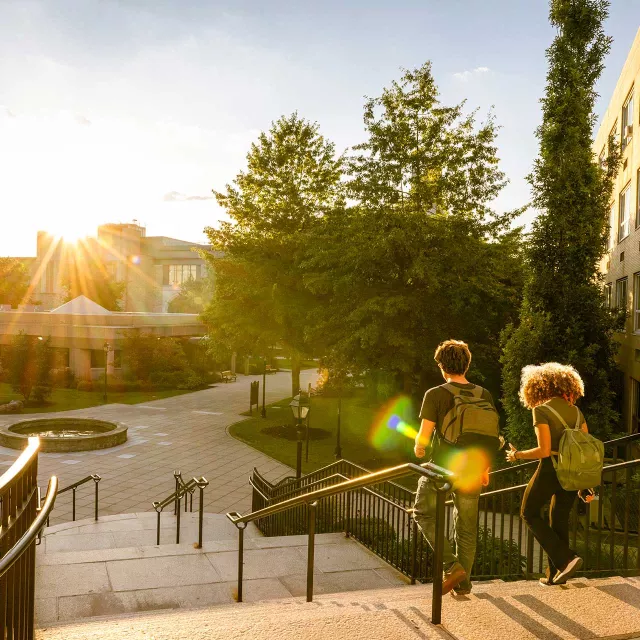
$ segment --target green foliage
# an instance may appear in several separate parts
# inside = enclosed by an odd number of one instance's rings
[[[169,302],[168,309],[168,313],[185,313],[198,314],[202,313],[211,300],[213,293],[213,280],[208,277],[198,279],[189,279],[182,284],[178,295]]]
[[[439,341],[452,337],[468,340],[474,353],[474,379],[484,382],[477,372],[483,371],[489,387],[498,390],[499,334],[519,306],[522,277],[519,230],[509,229],[515,213],[495,216],[489,206],[506,183],[496,155],[496,126],[492,116],[478,124],[475,112],[466,115],[463,104],[449,106],[441,105],[429,62],[415,71],[408,71],[378,98],[367,100],[363,117],[369,139],[356,147],[347,164],[347,195],[354,206],[325,216],[309,240],[305,268],[305,283],[322,302],[314,315],[313,338],[323,345],[328,368],[347,368],[353,371],[383,371],[399,375],[405,386],[417,374],[423,388],[439,381],[432,356]]]
[[[602,170],[595,161],[592,148],[592,132],[595,124],[594,103],[597,96],[594,86],[601,73],[611,41],[602,30],[609,3],[605,0],[551,0],[550,21],[559,32],[547,53],[549,64],[546,93],[543,99],[543,121],[537,132],[541,150],[529,178],[533,192],[533,204],[540,213],[533,225],[526,254],[527,277],[519,325],[507,328],[503,335],[503,401],[508,417],[508,436],[521,448],[535,440],[530,415],[521,406],[517,395],[522,366],[548,361],[571,363],[585,380],[585,397],[581,406],[591,430],[601,438],[609,437],[618,418],[612,407],[613,400],[612,381],[615,375],[615,344],[613,334],[617,319],[604,305],[603,282],[598,266],[607,246],[609,206],[613,181],[619,166],[620,152],[611,141],[606,169]]]
[[[223,256],[206,256],[216,279],[215,294],[205,314],[214,351],[218,360],[226,359],[233,351],[247,353],[266,353],[276,343],[293,356],[292,394],[297,393],[299,386],[299,363],[302,354],[310,350],[306,331],[317,306],[317,300],[304,286],[300,265],[306,238],[321,218],[342,203],[341,171],[342,161],[335,156],[334,145],[320,135],[318,125],[303,120],[295,113],[273,123],[268,133],[262,133],[247,155],[248,170],[238,174],[232,185],[227,185],[225,192],[214,192],[218,202],[231,218],[231,222],[222,222],[219,229],[207,228],[207,233],[214,248],[223,252]]]
[[[155,388],[164,389],[196,389],[204,386],[204,380],[190,366],[187,357],[179,340],[168,338],[160,339],[152,335],[139,332],[134,332],[125,336],[123,342],[123,364],[126,378],[128,382],[147,382]]]
[[[526,556],[520,554],[517,542],[509,539],[501,539],[494,536],[491,528],[480,526],[478,532],[476,556],[472,573],[473,576],[517,576],[523,574],[526,568]]]
[[[51,394],[53,387],[53,380],[51,372],[54,357],[50,344],[50,338],[40,339],[21,332],[12,339],[9,358],[10,362],[8,379],[14,391],[21,394],[26,402],[33,395],[34,400],[38,403],[43,403]]]
[[[22,303],[29,302],[25,297],[29,287],[29,274],[27,269],[23,263],[16,259],[12,258],[0,258],[0,304],[8,304],[15,307]]]

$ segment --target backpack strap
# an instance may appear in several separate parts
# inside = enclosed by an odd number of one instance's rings
[[[543,406],[552,412],[564,427],[566,429],[570,429],[567,423],[556,410],[552,407],[547,404]],[[579,424],[580,420],[580,410],[575,406],[577,412],[576,421],[574,429],[579,429],[581,425]]]
[[[474,397],[481,398],[483,393],[484,389],[478,385],[474,385],[474,389],[461,389],[453,384],[451,383],[446,383],[441,386],[455,396],[461,395],[461,391],[471,392]]]

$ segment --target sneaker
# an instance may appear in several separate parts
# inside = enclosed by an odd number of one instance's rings
[[[562,582],[565,582],[574,576],[577,571],[579,571],[582,566],[583,562],[582,558],[576,555],[573,559],[568,562],[564,569],[558,571],[553,580],[554,584],[558,584]]]
[[[456,587],[451,591],[451,595],[454,597],[462,597],[470,595],[472,589],[468,588],[464,588]]]
[[[443,595],[449,592],[456,587],[467,578],[466,572],[459,562],[454,562],[444,573],[442,587],[442,593]]]

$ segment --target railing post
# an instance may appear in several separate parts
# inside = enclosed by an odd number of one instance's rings
[[[177,498],[177,509],[176,513],[177,517],[176,540],[176,544],[179,544],[180,540],[180,527],[181,505],[181,497],[178,493]],[[186,496],[185,499],[186,501]]]
[[[238,574],[237,597],[238,602],[243,602],[243,550],[244,530],[247,524],[241,523],[236,524],[239,536],[238,541]]]
[[[411,556],[411,584],[415,585],[416,581],[417,569],[417,545],[419,532],[417,523],[412,516],[412,533]]]
[[[160,543],[161,521],[161,510],[157,510],[157,543],[156,543],[159,547]]]
[[[72,521],[75,521],[76,517],[76,490],[75,486],[72,490]]]
[[[94,509],[94,517],[96,522],[98,520],[99,504],[99,483],[102,478],[98,475],[94,475],[93,478],[95,485]]]
[[[200,480],[196,480],[197,485],[199,489],[199,504],[198,527],[198,539],[197,548],[202,548],[203,542],[203,527],[204,505],[204,490],[207,485],[208,487],[208,482],[205,477],[201,477]]]
[[[308,549],[307,572],[307,589],[306,598],[307,602],[312,602],[313,598],[313,589],[314,583],[313,579],[314,575],[314,561],[315,537],[317,502],[314,502],[308,505]]]
[[[345,525],[345,537],[350,537],[351,512],[351,492],[348,491],[346,495],[346,502]]]
[[[177,513],[177,500],[179,485],[179,479],[182,473],[178,470],[173,472],[174,477],[175,481],[175,490],[176,500],[174,503],[174,515],[178,514]]]
[[[431,620],[432,624],[437,625],[441,623],[442,596],[443,566],[443,559],[445,515],[445,509],[446,493],[450,485],[446,484],[441,487],[437,487],[436,510],[436,516],[435,525],[436,533],[434,549],[433,570],[433,580],[432,613]]]

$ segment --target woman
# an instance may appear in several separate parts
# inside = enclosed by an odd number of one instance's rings
[[[524,460],[541,460],[525,491],[521,507],[521,516],[548,556],[549,564],[546,576],[539,581],[547,586],[563,584],[582,567],[582,559],[569,548],[569,516],[578,492],[564,490],[558,480],[551,455],[557,453],[561,436],[566,428],[579,428],[586,433],[588,429],[582,413],[574,404],[585,393],[582,379],[573,367],[552,362],[536,366],[526,366],[522,372],[520,398],[523,405],[532,410],[534,427],[537,439],[537,447],[523,451],[517,450],[512,444],[506,455],[508,462]],[[549,523],[541,515],[542,508],[550,502]]]

